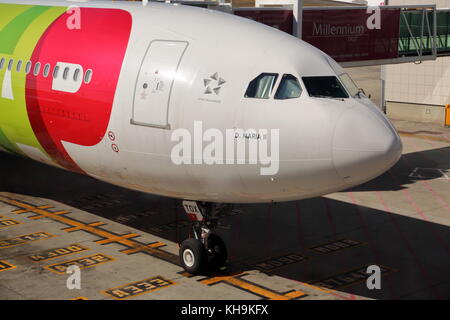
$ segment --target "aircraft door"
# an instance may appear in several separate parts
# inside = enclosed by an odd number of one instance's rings
[[[134,96],[132,124],[169,129],[168,117],[168,113],[172,89],[182,57],[187,47],[188,43],[183,41],[166,41],[158,40],[151,42],[147,51],[140,69],[136,84]]]

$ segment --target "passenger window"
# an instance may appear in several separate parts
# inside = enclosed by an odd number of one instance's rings
[[[77,82],[80,76],[80,70],[81,69],[77,68],[74,73],[73,78],[74,81]]]
[[[274,98],[280,100],[287,99],[299,98],[302,92],[302,89],[297,78],[294,76],[290,74],[284,74],[281,81]]]
[[[35,65],[34,70],[33,72],[34,76],[38,76],[40,71],[41,63],[39,62],[38,61]]]
[[[66,80],[67,80],[69,72],[69,67],[66,67],[64,70],[63,75],[63,79]]]
[[[43,75],[44,77],[48,77],[50,70],[50,64],[47,63],[44,68]]]
[[[16,67],[16,71],[19,72],[21,71],[22,65],[22,60],[19,60],[17,63]]]
[[[251,81],[246,91],[245,96],[246,98],[250,98],[267,99],[270,97],[272,91],[278,77],[278,74],[272,73],[263,73]]]
[[[55,80],[58,76],[60,67],[57,65],[54,67],[53,73],[53,77]]]
[[[90,69],[88,70],[87,70],[84,78],[84,82],[87,84],[89,84],[91,82],[92,78],[93,71]]]
[[[28,74],[30,73],[32,66],[32,62],[30,61],[28,61],[25,68],[25,73]]]
[[[5,58],[2,58],[0,61],[0,70],[3,69],[5,62]]]
[[[14,61],[15,60],[11,59],[10,58],[8,66],[8,70],[11,71],[13,66]]]

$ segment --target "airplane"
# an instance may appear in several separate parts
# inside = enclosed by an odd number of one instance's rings
[[[297,38],[262,24],[226,13],[176,4],[105,1],[0,0],[0,149],[50,165],[82,174],[122,187],[181,200],[188,217],[192,220],[194,237],[185,239],[179,247],[180,264],[187,271],[194,274],[222,268],[226,264],[227,250],[224,241],[215,233],[219,220],[232,204],[281,202],[311,198],[347,189],[373,179],[391,168],[401,156],[402,145],[396,130],[386,117],[355,84],[347,73],[327,54]]]

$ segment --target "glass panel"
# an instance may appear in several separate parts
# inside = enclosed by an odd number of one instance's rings
[[[40,66],[41,66],[40,62],[37,62],[35,65],[33,74],[36,76],[39,74],[40,70]]]
[[[289,74],[285,74],[282,79],[275,95],[275,99],[288,99],[297,98],[301,96],[302,90],[297,78],[294,76]]]
[[[28,61],[25,68],[25,73],[28,74],[30,73],[32,66],[32,62],[30,61]]]
[[[245,94],[245,97],[250,98],[267,99],[269,98],[273,88],[279,74],[267,73],[263,73],[251,81],[249,85]]]
[[[63,79],[66,80],[67,80],[69,72],[69,67],[66,67],[63,72]]]
[[[50,69],[50,64],[46,64],[44,68],[43,76],[46,77],[49,75]]]
[[[74,73],[73,78],[74,81],[77,82],[79,78],[80,74],[80,70],[81,69],[77,68]]]
[[[311,97],[334,98],[348,98],[348,95],[342,85],[335,76],[316,76],[312,77],[301,77],[305,85],[306,89]]]
[[[93,71],[90,69],[88,70],[87,70],[84,78],[84,82],[87,84],[90,83],[90,82],[92,78]]]
[[[53,78],[55,78],[55,80],[58,76],[60,67],[57,65],[54,67],[53,74]]]
[[[22,60],[20,60],[17,62],[16,71],[19,72],[20,72],[20,71],[22,67]]]
[[[359,93],[359,89],[348,74],[346,73],[342,74],[339,77],[342,83],[347,90],[350,95],[350,96],[354,97]]]

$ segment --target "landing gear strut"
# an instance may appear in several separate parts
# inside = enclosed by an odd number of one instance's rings
[[[193,232],[194,238],[188,238],[181,243],[179,252],[180,264],[186,271],[192,274],[198,274],[210,271],[218,270],[225,266],[227,255],[227,250],[224,241],[216,234],[211,232],[217,227],[220,216],[227,209],[224,205],[209,203],[201,203],[194,201],[183,201],[183,206],[189,218],[193,223]]]

